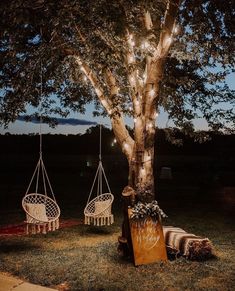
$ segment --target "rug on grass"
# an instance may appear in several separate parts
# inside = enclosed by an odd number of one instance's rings
[[[23,223],[19,224],[17,224],[5,225],[0,227],[0,237],[3,236],[21,235],[25,235],[25,224]],[[65,220],[61,220],[60,223],[60,228],[65,228],[77,225],[83,224],[84,223],[80,220],[74,219],[69,219]]]
[[[207,260],[213,256],[213,247],[211,241],[207,238],[203,238],[187,232],[180,228],[171,226],[163,226],[163,231],[166,245],[168,254],[172,257],[184,256],[188,259],[193,260]]]

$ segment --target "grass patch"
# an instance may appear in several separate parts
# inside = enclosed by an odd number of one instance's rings
[[[115,168],[105,169],[108,174],[109,183],[115,197],[113,208],[116,220],[114,226],[97,228],[80,225],[67,228],[45,235],[0,237],[0,271],[10,273],[35,284],[58,287],[62,290],[112,290],[146,291],[165,290],[169,291],[194,290],[229,291],[235,290],[235,254],[234,201],[229,200],[223,192],[215,192],[215,183],[214,178],[207,175],[217,175],[220,171],[224,173],[227,168],[224,161],[222,166],[216,159],[201,157],[182,157],[160,156],[156,173],[160,173],[160,166],[168,165],[172,167],[174,178],[170,181],[157,180],[157,198],[161,207],[169,217],[164,221],[165,225],[178,226],[187,231],[210,239],[215,247],[216,258],[203,262],[189,261],[182,258],[162,264],[161,262],[135,268],[132,262],[121,259],[117,252],[117,239],[120,234],[121,219],[121,189],[126,185],[127,169],[120,164],[108,163]],[[46,159],[46,166],[64,219],[82,218],[83,212],[96,168],[91,169],[85,168],[84,176],[80,175],[82,170],[81,163],[85,160],[84,156],[55,155]],[[17,155],[1,156],[2,164],[0,190],[0,225],[16,223],[22,223],[25,218],[21,206],[21,201],[38,157],[33,158],[26,154],[21,156]],[[234,167],[230,166],[231,170],[230,175],[234,175]]]
[[[92,227],[81,225],[65,228],[53,233],[49,233],[45,236],[41,234],[30,236],[0,238],[0,271],[9,272],[33,283],[60,288],[64,290],[144,290],[148,291],[155,290],[234,290],[235,284],[234,273],[235,251],[234,245],[235,239],[232,221],[227,217],[213,213],[208,213],[205,220],[197,210],[192,211],[184,211],[184,215],[172,211],[172,217],[165,223],[176,225],[200,235],[210,237],[215,247],[216,258],[203,262],[189,261],[183,258],[165,263],[160,262],[146,266],[134,267],[131,261],[127,261],[119,257],[117,251],[117,238],[120,232],[121,217],[117,217],[116,223],[110,227]]]

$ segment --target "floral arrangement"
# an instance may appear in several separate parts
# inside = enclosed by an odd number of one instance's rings
[[[159,216],[163,218],[167,217],[167,216],[159,206],[157,201],[155,200],[151,201],[153,202],[148,203],[144,203],[140,201],[131,208],[132,209],[132,213],[130,219],[135,220],[144,219],[150,216],[151,217],[157,219],[158,219]]]

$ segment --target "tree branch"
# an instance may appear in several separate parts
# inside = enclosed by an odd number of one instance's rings
[[[113,130],[118,142],[122,146],[122,150],[129,160],[131,157],[134,145],[134,142],[126,128],[121,112],[115,112],[115,107],[107,96],[105,96],[103,89],[100,85],[97,77],[93,71],[89,67],[81,58],[76,50],[64,44],[60,47],[64,54],[74,56],[78,64],[83,71],[86,76],[90,81],[95,91],[100,102],[105,109],[109,116],[111,120]],[[115,79],[110,70],[109,69],[106,73],[108,83],[111,89],[111,96],[118,90]]]
[[[148,12],[150,11],[145,11],[144,15],[144,19],[145,27],[147,30],[151,30],[153,26],[153,25],[150,13]]]
[[[153,56],[151,59],[148,70],[148,76],[145,87],[144,104],[144,113],[148,115],[146,119],[155,119],[156,114],[155,105],[157,104],[159,95],[160,83],[163,77],[165,61],[170,48],[172,44],[172,38],[179,5],[181,1],[179,0],[169,0],[167,4],[166,10],[158,44]]]
[[[123,152],[125,153],[128,159],[128,161],[131,157],[134,145],[134,141],[129,134],[125,126],[121,109],[118,109],[116,113],[114,107],[114,113],[110,115],[113,130],[118,142],[122,147]],[[115,78],[110,70],[111,69],[106,69],[106,73],[105,71],[108,87],[109,85],[111,98],[117,94],[119,89],[116,83],[116,79]]]

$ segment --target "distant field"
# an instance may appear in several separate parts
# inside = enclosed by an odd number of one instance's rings
[[[221,157],[190,155],[183,156],[179,155],[160,155],[156,157],[155,168],[155,179],[157,199],[166,209],[184,208],[196,203],[210,207],[222,209],[230,212],[234,209],[235,183],[235,169],[233,161],[233,157],[226,159]],[[66,215],[67,209],[76,209],[85,205],[93,180],[98,163],[98,159],[97,155],[44,154],[44,162],[57,199],[60,203],[62,210]],[[26,190],[39,157],[37,153],[33,154],[2,154],[0,156],[1,167],[0,168],[0,211],[14,211],[21,210],[21,200]],[[121,201],[121,192],[123,188],[127,183],[128,170],[125,158],[121,155],[103,155],[103,163],[110,186],[115,196],[115,200],[114,207],[119,208]],[[167,166],[172,168],[172,180],[163,180],[159,179],[161,166]]]

